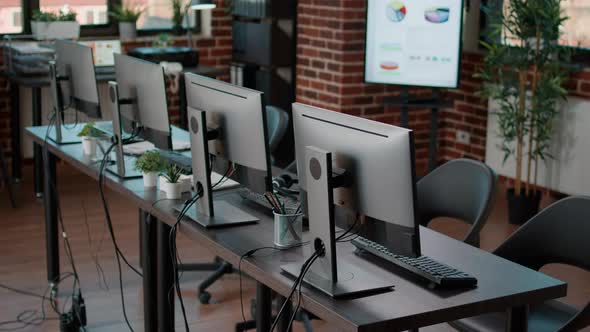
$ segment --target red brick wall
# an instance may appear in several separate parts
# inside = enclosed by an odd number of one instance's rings
[[[200,39],[196,41],[200,56],[200,63],[204,65],[215,66],[229,68],[229,64],[232,56],[232,24],[231,16],[225,12],[224,4],[224,0],[216,0],[218,7],[212,11],[212,37]],[[11,165],[10,160],[13,152],[11,151],[10,110],[10,96],[9,83],[5,79],[0,77],[0,143],[7,157],[9,166]],[[171,93],[169,89],[169,109],[172,123],[178,123],[179,119],[179,102],[178,95]],[[139,42],[127,42],[123,45],[125,50],[135,47],[151,45],[151,41],[141,41]],[[0,68],[2,68],[2,50],[0,47]],[[182,41],[174,43],[177,45],[187,44]]]
[[[388,123],[399,124],[399,109],[383,107],[383,96],[394,96],[399,94],[399,87],[363,83],[366,0],[299,0],[298,24],[297,101],[337,111],[360,116]],[[477,97],[476,92],[481,88],[481,81],[473,77],[482,64],[483,56],[479,54],[464,52],[462,56],[460,85],[458,89],[444,90],[443,95],[454,101],[454,106],[441,111],[439,121],[439,163],[452,159],[465,156],[483,160],[485,156],[487,117],[487,101]],[[430,111],[411,109],[409,127],[415,131],[416,145],[416,162],[418,175],[427,172],[428,138],[430,123]],[[574,75],[569,85],[571,95],[590,98],[590,71],[587,70]],[[456,141],[456,130],[462,130],[471,134],[471,143],[467,146]],[[410,92],[413,96],[430,95],[429,89],[413,88]]]

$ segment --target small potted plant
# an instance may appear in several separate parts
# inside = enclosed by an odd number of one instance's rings
[[[166,197],[170,199],[180,199],[184,186],[180,181],[182,173],[182,169],[176,165],[172,164],[168,164],[166,168],[164,173],[162,174],[163,180],[161,183],[161,187],[160,189],[166,193]]]
[[[80,33],[80,25],[76,20],[76,13],[71,11],[66,7],[57,13],[38,10],[33,13],[31,23],[31,32],[36,40],[67,39],[75,39],[79,37]]]
[[[127,4],[125,5],[119,5],[114,8],[115,9],[108,14],[112,17],[117,21],[119,26],[119,33],[120,39],[132,39],[136,38],[137,34],[137,28],[136,24],[138,20],[142,14],[144,10],[137,5],[133,4]]]
[[[96,155],[98,138],[100,137],[102,133],[94,127],[94,123],[87,123],[78,134],[77,137],[81,137],[82,141],[83,153],[88,156],[93,157]]]
[[[162,158],[157,150],[151,150],[153,151],[148,151],[143,154],[136,160],[135,165],[135,169],[142,172],[144,184],[144,187],[156,187],[158,178],[160,172],[164,170],[164,163]]]

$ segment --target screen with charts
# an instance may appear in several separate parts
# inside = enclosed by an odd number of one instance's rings
[[[120,40],[97,40],[93,41],[85,41],[81,43],[88,46],[93,49],[94,62],[95,66],[99,67],[106,66],[114,66],[114,53],[121,53],[121,44]]]
[[[463,11],[462,0],[369,0],[367,11],[366,51],[365,60],[365,82],[376,83],[419,86],[454,88],[458,86],[460,58],[462,18]]]

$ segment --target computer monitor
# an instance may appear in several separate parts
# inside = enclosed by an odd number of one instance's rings
[[[114,54],[119,54],[122,50],[121,41],[117,39],[118,40],[103,40],[85,41],[81,42],[82,44],[92,48],[94,57],[94,63],[96,67],[109,67],[114,66]]]
[[[380,280],[367,281],[373,277],[352,266],[338,262],[336,252],[334,205],[354,211],[359,215],[386,222],[386,235],[392,251],[419,255],[419,226],[416,221],[415,199],[416,195],[412,130],[301,104],[295,102],[293,109],[296,157],[300,189],[307,194],[307,207],[312,241],[319,241],[326,251],[311,268],[305,280],[333,297],[387,290],[391,287],[388,281]],[[282,267],[285,272],[298,276],[301,270],[301,264],[289,264]]]
[[[223,226],[255,222],[257,218],[245,214],[236,207],[228,208],[228,202],[213,200],[210,178],[211,169],[221,174],[226,174],[227,163],[232,163],[238,167],[233,179],[252,190],[258,192],[265,192],[272,189],[272,180],[265,111],[262,92],[249,89],[199,75],[186,73],[185,78],[189,129],[190,133],[194,183],[202,189],[203,193],[196,206],[188,215],[206,227]],[[214,161],[210,162],[212,156]]]
[[[72,41],[64,40],[56,40],[55,44],[56,60],[50,63],[50,84],[54,107],[57,111],[55,119],[55,127],[50,134],[50,138],[61,144],[81,142],[77,135],[80,128],[69,126],[66,129],[63,125],[63,110],[66,108],[72,108],[86,115],[91,118],[101,118],[101,113],[98,90],[95,73],[92,48]]]
[[[124,158],[123,151],[123,133],[134,133],[138,136],[154,144],[157,149],[172,150],[172,133],[170,125],[166,92],[164,70],[160,65],[122,54],[115,54],[115,60],[116,82],[109,82],[109,97],[113,114],[113,133],[117,146],[115,152],[117,159],[115,165],[109,165],[107,169],[121,177],[125,178],[142,176],[131,168],[129,159]]]

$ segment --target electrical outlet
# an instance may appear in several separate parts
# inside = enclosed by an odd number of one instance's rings
[[[466,132],[467,131],[458,130],[456,133],[456,140],[458,143],[465,144],[470,144],[470,133]]]

